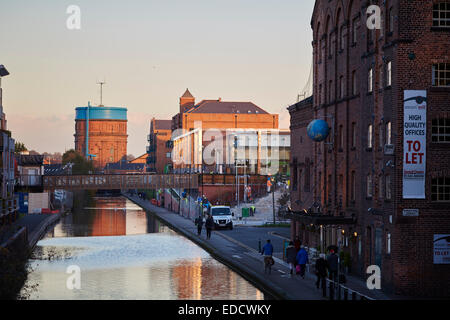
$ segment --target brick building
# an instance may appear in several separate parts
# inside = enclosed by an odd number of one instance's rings
[[[450,201],[450,172],[448,168],[450,156],[450,55],[450,1],[359,1],[317,0],[312,17],[314,74],[313,101],[300,103],[290,107],[293,143],[291,170],[297,174],[297,190],[291,190],[293,210],[299,212],[305,209],[334,217],[330,220],[316,220],[301,214],[294,215],[293,236],[300,235],[308,245],[338,245],[351,256],[352,271],[363,275],[367,267],[375,264],[381,267],[382,288],[403,295],[445,297],[450,295],[450,269],[448,256],[437,256],[448,251],[438,249],[434,239],[444,238],[450,234],[450,216],[446,207]],[[325,142],[301,146],[294,139],[306,139],[307,117],[327,120],[332,132]],[[378,5],[381,10],[381,29],[373,30],[366,27],[367,7],[371,4]],[[304,154],[311,155],[312,170],[304,170],[307,164]],[[309,181],[312,195],[308,195],[305,180]],[[418,114],[411,115],[413,108]]]
[[[171,148],[172,126],[172,120],[159,120],[152,118],[150,125],[150,133],[148,137],[149,146],[147,146],[147,152],[146,171],[161,174],[169,172],[172,165],[171,154],[172,146]]]
[[[280,166],[286,175],[288,168],[287,164],[290,154],[290,134],[288,130],[278,130],[278,114],[271,114],[250,102],[226,102],[221,99],[213,100],[204,100],[195,105],[195,99],[187,89],[180,99],[180,113],[173,117],[172,123],[174,148],[173,155],[175,169],[180,169],[184,170],[189,168],[197,172],[234,173],[236,160],[241,168],[242,173],[253,174],[266,174],[264,168],[269,161],[265,161],[266,156],[270,156],[276,149]],[[204,151],[208,152],[208,146],[213,142],[220,143],[221,147],[214,147],[210,154],[213,159],[207,160],[203,159]]]
[[[99,106],[95,107],[89,105],[88,107],[82,107],[76,108],[75,131],[75,150],[84,156],[93,159],[95,167],[102,168],[108,163],[112,163],[117,162],[127,155],[127,109],[123,108]]]

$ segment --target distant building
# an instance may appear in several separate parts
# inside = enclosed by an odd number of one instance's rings
[[[35,188],[39,189],[42,188],[42,177],[44,174],[44,155],[38,155],[20,154],[16,155],[17,161],[17,187],[28,188]]]
[[[128,162],[131,163],[135,163],[146,164],[147,157],[147,153],[146,153]]]
[[[10,215],[14,215],[17,209],[17,204],[14,198],[15,172],[15,160],[14,156],[15,150],[15,141],[11,136],[11,132],[7,130],[7,122],[5,114],[3,111],[2,98],[2,89],[0,86],[0,196],[1,200],[0,207],[0,224],[7,219]]]
[[[105,174],[128,174],[141,173],[145,172],[145,164],[143,163],[134,163],[127,161],[125,157],[123,159],[115,163],[109,163],[105,166],[104,171]]]
[[[147,148],[146,171],[160,174],[167,173],[171,170],[172,164],[171,154],[172,148],[171,139],[172,137],[171,120],[160,120],[153,118],[150,124],[150,133],[148,136],[149,145]]]
[[[225,174],[235,173],[235,167],[239,167],[238,171],[243,174],[273,174],[280,173],[286,176],[289,172],[290,144],[290,131],[278,129],[278,114],[271,114],[251,102],[226,102],[221,99],[215,100],[204,100],[195,105],[195,99],[187,89],[180,99],[180,112],[172,119],[172,133],[173,147],[172,158],[174,162],[174,168],[176,172],[203,172]],[[269,170],[270,166],[279,168],[274,173]]]
[[[118,161],[127,155],[127,109],[125,108],[99,106],[94,107],[89,105],[88,107],[80,107],[76,108],[75,131],[75,150],[87,158],[92,157],[95,167],[100,168],[104,167],[108,163],[113,163]]]

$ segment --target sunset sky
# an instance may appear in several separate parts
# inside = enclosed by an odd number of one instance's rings
[[[314,0],[132,0],[125,1],[87,0],[56,1],[0,0],[0,64],[4,64],[11,74],[2,80],[4,111],[14,138],[32,149],[42,152],[61,152],[74,147],[74,127],[75,107],[99,103],[99,86],[95,83],[102,78],[106,80],[103,103],[108,106],[123,106],[128,108],[128,153],[138,156],[145,152],[151,117],[169,119],[179,110],[179,98],[188,87],[197,100],[221,98],[226,101],[251,101],[270,112],[280,114],[282,128],[289,128],[289,116],[285,108],[295,102],[306,83],[310,72],[312,58],[310,22]],[[69,30],[66,26],[67,15],[66,10],[69,5],[78,5],[81,9],[81,30]]]

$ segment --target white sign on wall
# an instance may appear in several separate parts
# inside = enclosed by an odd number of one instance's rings
[[[403,199],[425,199],[426,154],[426,137],[427,99],[427,92],[424,90],[404,90],[404,133],[403,168]]]
[[[450,234],[442,235],[444,234],[436,234],[438,235],[434,235],[434,264],[450,264]]]
[[[418,217],[419,215],[419,210],[417,209],[404,209],[403,212],[403,216],[412,217]]]

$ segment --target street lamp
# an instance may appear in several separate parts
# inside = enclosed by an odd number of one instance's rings
[[[6,69],[4,65],[0,65],[0,89],[1,87],[1,81],[2,77],[7,76],[10,74],[7,69]]]

